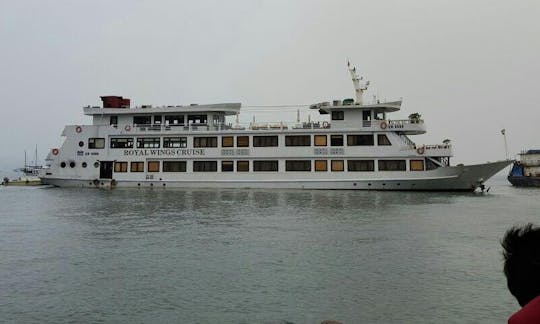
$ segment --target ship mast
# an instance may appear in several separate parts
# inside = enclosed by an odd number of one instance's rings
[[[363,92],[368,89],[368,87],[370,83],[368,80],[365,80],[357,74],[356,69],[356,67],[351,68],[350,62],[348,61],[347,63],[348,69],[351,75],[355,90],[356,103],[359,105],[363,105]]]

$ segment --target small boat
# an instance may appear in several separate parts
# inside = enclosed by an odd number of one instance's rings
[[[534,149],[525,151],[519,154],[519,159],[514,162],[511,170],[508,176],[508,180],[513,186],[522,187],[540,187],[540,149]]]
[[[6,177],[3,180],[0,184],[6,186],[34,186],[43,184],[40,177],[38,176],[39,172],[43,167],[37,164],[37,147],[36,145],[34,165],[27,164],[26,150],[24,157],[24,167],[13,170],[16,172],[20,172],[24,174],[16,179],[10,179]]]

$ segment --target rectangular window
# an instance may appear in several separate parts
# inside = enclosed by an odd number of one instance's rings
[[[374,137],[371,133],[370,135],[347,135],[347,145],[350,146],[370,146],[374,145]]]
[[[331,146],[343,146],[344,142],[343,139],[343,135],[331,135]]]
[[[311,146],[311,136],[309,135],[300,135],[298,136],[285,136],[285,145],[288,146]]]
[[[286,163],[286,171],[311,171],[311,161],[309,160],[287,160]]]
[[[230,172],[234,171],[234,165],[233,161],[222,161],[221,171],[224,172]]]
[[[207,147],[217,147],[217,137],[195,137],[193,138],[194,142],[193,146],[196,148]]]
[[[374,160],[348,160],[347,163],[348,171],[355,171],[353,172],[362,171],[374,171]]]
[[[413,171],[424,171],[424,160],[410,160],[410,170]]]
[[[404,160],[379,160],[378,163],[378,167],[379,171],[405,171],[406,169],[406,161]]]
[[[331,115],[331,119],[334,120],[344,120],[344,111],[332,111]]]
[[[249,147],[249,136],[237,136],[237,147]]]
[[[114,162],[114,172],[127,172],[128,166],[128,162]]]
[[[249,172],[249,161],[245,160],[247,161],[237,161],[237,172]]]
[[[131,172],[144,172],[144,162],[131,162]]]
[[[112,125],[116,126],[118,123],[118,116],[110,116],[110,125]]]
[[[155,115],[154,118],[154,124],[157,125],[161,125],[162,121],[162,116],[160,115]]]
[[[184,116],[182,115],[166,115],[165,118],[165,124],[168,125],[184,125]]]
[[[110,141],[110,148],[133,148],[133,138],[111,138]]]
[[[314,138],[314,145],[317,146],[327,146],[327,136],[325,135],[315,135]]]
[[[234,137],[232,136],[223,136],[222,139],[222,147],[233,147],[234,145]]]
[[[253,146],[256,147],[277,147],[278,145],[278,136],[253,136]]]
[[[138,125],[150,125],[151,123],[151,116],[134,116],[133,119],[133,124]]]
[[[203,125],[207,124],[207,115],[188,115],[188,124]]]
[[[163,161],[163,172],[186,172],[186,162],[184,161]]]
[[[163,140],[163,147],[166,148],[186,148],[187,146],[187,138],[185,137],[164,137]]]
[[[154,137],[156,138],[137,138],[137,148],[160,148],[160,138],[158,137]]]
[[[150,172],[159,172],[160,170],[160,162],[158,161],[151,161],[147,162],[147,171]]]
[[[217,172],[217,161],[194,161],[193,164],[193,171],[196,172]]]
[[[274,161],[254,161],[253,170],[256,171],[278,171],[278,161],[276,160],[272,160]]]
[[[344,161],[342,160],[332,160],[331,163],[331,171],[336,171],[341,172],[339,171],[344,171]]]
[[[88,141],[88,148],[91,149],[103,149],[105,146],[105,139],[103,138],[89,138]]]
[[[391,144],[391,143],[388,138],[385,134],[378,134],[377,137],[377,142],[379,146],[390,146]]]
[[[321,172],[326,172],[327,170],[327,160],[315,160],[315,171]]]

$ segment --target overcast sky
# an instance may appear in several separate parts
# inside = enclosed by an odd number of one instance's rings
[[[500,130],[506,127],[510,156],[525,148],[540,148],[539,78],[540,74],[540,1],[381,1],[313,1],[276,0],[268,1],[118,1],[102,0],[82,1],[52,1],[0,0],[0,94],[4,125],[1,129],[0,170],[8,170],[23,164],[25,148],[31,156],[37,143],[41,161],[50,148],[62,145],[61,131],[65,125],[87,124],[92,121],[81,113],[84,105],[101,105],[100,95],[119,95],[133,99],[131,104],[173,104],[239,102],[246,106],[307,104],[353,97],[353,87],[345,65],[348,58],[372,83],[372,92],[383,98],[403,98],[402,111],[389,115],[391,119],[406,118],[410,113],[419,112],[426,122],[429,133],[411,138],[419,144],[436,144],[449,137],[454,145],[454,163],[477,163],[504,158],[504,142]],[[261,115],[260,119],[294,119],[295,113],[277,111],[273,115]],[[241,119],[250,120],[253,109]],[[318,115],[312,111],[311,118],[317,120]]]

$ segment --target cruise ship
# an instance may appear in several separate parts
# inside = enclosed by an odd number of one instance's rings
[[[65,138],[61,147],[51,149],[46,160],[48,167],[41,170],[39,175],[44,183],[62,187],[112,188],[120,187],[151,188],[283,188],[306,189],[467,191],[483,190],[485,181],[511,163],[507,160],[481,164],[451,166],[452,148],[449,142],[432,145],[418,145],[409,137],[426,133],[426,125],[418,114],[411,114],[407,120],[391,120],[388,115],[401,109],[402,100],[364,102],[364,95],[370,83],[356,73],[356,69],[349,66],[355,92],[355,98],[313,104],[309,108],[319,116],[319,121],[262,123],[253,122],[243,125],[239,123],[241,103],[197,104],[153,107],[145,105],[132,108],[129,99],[118,96],[101,96],[103,106],[88,106],[83,108],[84,114],[92,117],[92,125],[67,125],[61,134]]]

